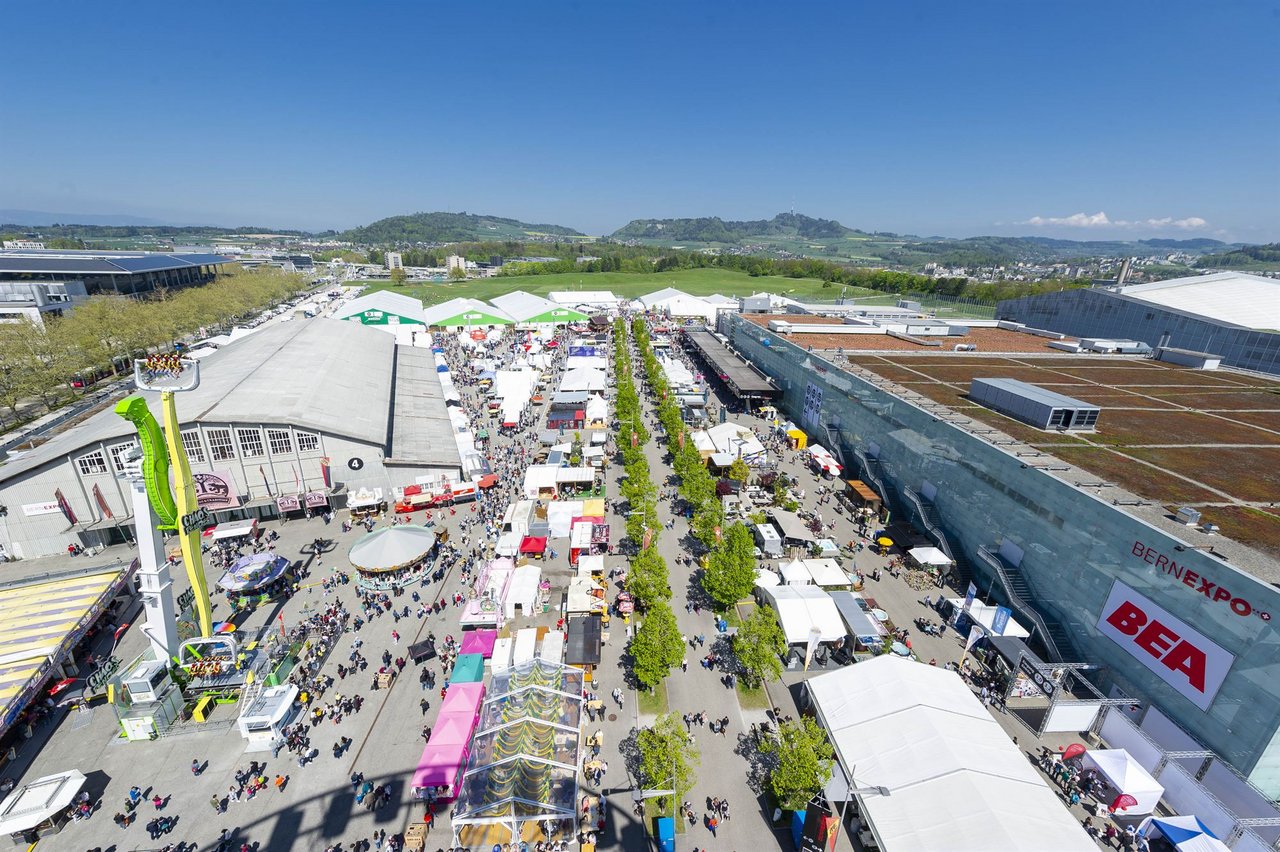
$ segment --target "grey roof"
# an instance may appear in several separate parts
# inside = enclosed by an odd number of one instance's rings
[[[9,273],[107,274],[124,275],[155,271],[230,263],[233,259],[221,255],[205,253],[173,253],[74,251],[13,249],[0,251],[0,272]]]
[[[1010,378],[999,378],[975,377],[971,382],[983,384],[1028,400],[1034,401],[1053,408],[1066,408],[1092,410],[1101,410],[1098,405],[1087,403],[1071,397],[1045,389],[1039,386]]]
[[[461,466],[461,459],[432,350],[425,348],[401,346],[396,348],[395,401],[391,446],[387,461],[393,463],[408,463]]]
[[[176,394],[180,423],[276,423],[333,434],[385,446],[391,405],[391,375],[395,345],[394,338],[381,330],[354,323],[321,318],[276,324],[227,345],[201,361],[201,383],[197,390]],[[0,465],[0,482],[103,441],[133,436],[133,427],[107,407],[33,450]],[[143,392],[154,413],[159,416],[159,392]]]
[[[777,390],[766,377],[757,372],[752,366],[722,343],[710,331],[687,331],[686,337],[721,376],[726,377],[729,384],[739,394],[752,394],[775,395]]]

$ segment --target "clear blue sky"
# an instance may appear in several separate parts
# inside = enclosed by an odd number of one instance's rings
[[[766,217],[790,208],[860,228],[926,234],[1039,234],[1084,238],[1173,235],[1261,241],[1280,237],[1280,7],[1274,2],[1107,2],[565,3],[258,3],[35,3],[6,14],[0,98],[0,207],[62,212],[129,214],[170,221],[339,228],[416,210],[467,210],[607,232],[633,218],[679,216]]]

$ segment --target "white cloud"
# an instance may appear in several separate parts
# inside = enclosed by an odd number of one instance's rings
[[[1096,228],[1156,229],[1200,230],[1207,227],[1209,223],[1201,217],[1189,217],[1176,219],[1172,217],[1154,218],[1139,220],[1124,220],[1112,219],[1104,212],[1100,211],[1094,214],[1078,213],[1063,217],[1054,217],[1034,216],[1024,222],[1020,223],[1039,227],[1063,227],[1087,229]]]

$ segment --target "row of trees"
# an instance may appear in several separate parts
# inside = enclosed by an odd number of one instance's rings
[[[258,310],[280,303],[306,286],[301,277],[274,270],[243,271],[237,267],[206,285],[156,293],[150,300],[116,296],[94,296],[62,317],[49,317],[42,326],[28,320],[0,326],[0,403],[16,416],[20,402],[37,398],[48,410],[77,385],[89,385],[95,377],[128,371],[134,358],[153,351],[166,350],[184,336],[222,328]]]
[[[637,318],[631,327],[651,391],[657,402],[657,416],[667,437],[682,499],[693,509],[695,533],[708,549],[702,573],[702,586],[720,610],[726,610],[751,593],[755,583],[756,562],[750,531],[740,521],[726,526],[715,482],[693,442],[650,341],[647,325]],[[823,729],[813,720],[805,717],[779,726],[777,736],[763,741],[760,749],[771,757],[767,786],[780,807],[790,810],[802,809],[831,776],[833,750]],[[660,717],[652,728],[641,731],[638,738],[642,774],[648,786],[675,789],[681,798],[693,783],[693,768],[699,756],[689,747],[680,719],[673,713]],[[785,636],[772,608],[755,606],[741,624],[733,639],[733,650],[744,685],[755,688],[781,676]],[[731,467],[729,476],[745,482],[750,473],[744,462]],[[669,628],[679,643],[678,629],[673,619]]]

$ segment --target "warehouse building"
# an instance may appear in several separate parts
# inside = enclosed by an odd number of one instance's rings
[[[1234,766],[1272,799],[1280,795],[1280,635],[1280,513],[1266,507],[1280,488],[1279,382],[1225,369],[1207,373],[1145,358],[1054,352],[1043,337],[991,328],[1013,337],[1002,356],[949,352],[906,340],[896,352],[837,352],[843,337],[820,349],[821,340],[793,342],[742,316],[728,321],[733,348],[772,379],[781,393],[775,404],[800,427],[837,453],[849,474],[863,481],[953,558],[961,591],[970,581],[1005,606],[1034,633],[1030,641],[1049,665],[1089,665],[1082,678],[1104,695],[1152,717],[1162,715]],[[1047,420],[1034,426],[978,403],[970,394],[970,381],[1002,377],[1070,392],[1071,401],[1105,409],[1093,429],[1064,436]],[[1105,333],[1122,339],[1140,335],[1120,325]],[[1077,290],[1105,300],[1113,295]]]
[[[209,282],[217,275],[219,265],[235,262],[230,258],[218,254],[188,253],[165,254],[144,252],[17,249],[0,249],[0,279],[11,281],[81,282],[89,294],[112,294],[133,295]]]
[[[431,479],[461,477],[461,457],[449,424],[445,395],[433,360],[420,350],[398,346],[392,336],[357,323],[312,319],[276,324],[223,347],[201,361],[201,386],[176,395],[184,445],[190,459],[201,506],[213,512],[218,520],[273,516],[296,500],[314,508],[343,505],[347,491],[389,489]],[[108,406],[30,450],[13,452],[0,466],[0,503],[7,508],[3,527],[11,554],[27,558],[62,552],[74,541],[88,546],[131,540],[134,521],[128,485],[119,479],[137,439],[132,427]],[[145,392],[154,414],[160,416],[159,393]]]
[[[1222,365],[1280,375],[1280,280],[1235,272],[1227,272],[1119,287],[1065,290],[1000,302],[997,317],[1036,328],[1085,338],[1130,339],[1141,341],[1156,349],[1169,347],[1221,356]]]

